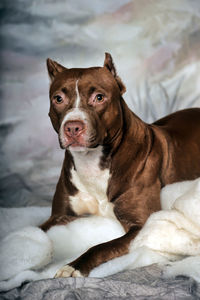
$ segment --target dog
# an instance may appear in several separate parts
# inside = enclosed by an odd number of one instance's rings
[[[128,253],[130,244],[152,213],[161,209],[160,202],[160,194],[161,188],[168,184],[185,180],[190,180],[200,177],[200,108],[187,109],[173,113],[151,124],[146,124],[129,109],[122,96],[126,89],[116,70],[112,57],[109,53],[105,53],[104,67],[78,68],[68,69],[54,61],[47,59],[47,68],[51,82],[50,87],[50,108],[49,115],[53,126],[58,135],[61,148],[65,149],[65,157],[53,200],[51,217],[40,226],[45,232],[54,225],[64,225],[78,218],[90,215],[98,215],[116,219],[120,222],[126,233],[121,237],[93,247],[74,261],[60,269],[54,277],[68,277],[87,276],[95,267],[112,259]]]

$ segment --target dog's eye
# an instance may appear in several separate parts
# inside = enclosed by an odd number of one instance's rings
[[[57,101],[55,102],[59,104],[63,102],[63,98],[59,95],[55,95],[57,96],[54,96],[54,99]]]
[[[104,100],[104,96],[101,94],[97,94],[95,97],[95,101],[100,103],[101,102],[105,101]]]

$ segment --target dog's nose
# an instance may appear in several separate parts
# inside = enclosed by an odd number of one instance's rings
[[[64,128],[66,135],[71,136],[69,137],[76,136],[77,136],[84,130],[85,126],[83,122],[81,121],[68,121],[67,123],[66,121]]]

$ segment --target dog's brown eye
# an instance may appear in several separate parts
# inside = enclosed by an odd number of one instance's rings
[[[59,95],[55,95],[57,96],[54,96],[54,98],[58,104],[62,103],[63,102],[63,98]]]
[[[104,96],[101,94],[97,94],[95,98],[96,101],[99,102],[103,102],[104,100]]]

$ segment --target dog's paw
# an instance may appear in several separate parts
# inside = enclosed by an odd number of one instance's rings
[[[72,266],[66,265],[64,266],[57,271],[54,277],[54,278],[58,278],[62,277],[66,278],[67,277],[83,277],[83,276],[79,270],[75,270]]]

